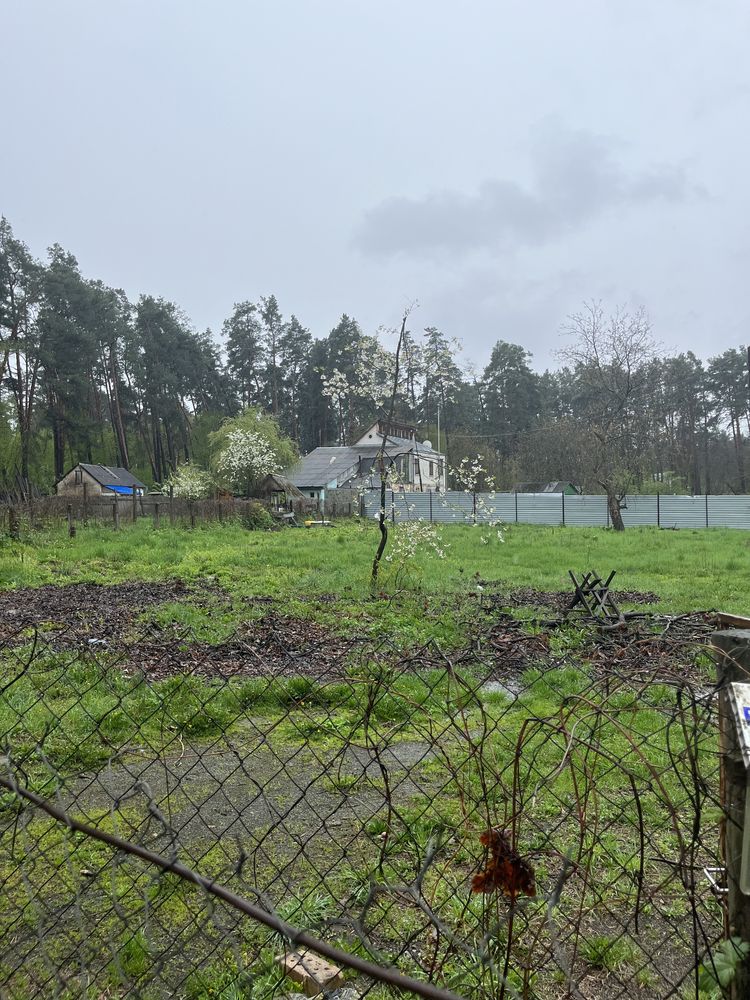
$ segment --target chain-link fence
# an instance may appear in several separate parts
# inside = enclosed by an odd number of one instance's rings
[[[261,998],[333,987],[381,997],[405,989],[438,997],[695,997],[698,975],[711,977],[711,953],[724,934],[714,667],[705,647],[714,623],[705,615],[671,617],[648,613],[645,595],[624,595],[638,612],[615,626],[566,612],[564,595],[483,589],[473,602],[461,642],[448,649],[433,643],[406,652],[387,638],[342,638],[316,625],[255,604],[238,632],[220,640],[177,624],[157,609],[187,596],[180,583],[102,587],[86,585],[2,594],[0,601],[0,886],[0,996],[7,997]],[[342,971],[311,964],[314,953]]]

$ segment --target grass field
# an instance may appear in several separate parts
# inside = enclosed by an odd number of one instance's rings
[[[468,526],[442,528],[446,558],[424,556],[400,573],[384,562],[377,592],[370,590],[369,571],[378,533],[372,523],[339,523],[332,528],[258,533],[228,524],[190,530],[153,527],[143,522],[114,535],[110,528],[82,527],[71,540],[61,530],[0,543],[0,587],[6,613],[0,640],[0,737],[28,782],[103,829],[116,829],[166,852],[178,830],[180,849],[202,872],[244,891],[262,888],[284,916],[367,954],[400,955],[399,967],[422,978],[431,966],[438,981],[472,997],[496,997],[500,968],[520,996],[550,1000],[562,995],[565,976],[553,946],[546,901],[566,856],[575,865],[557,915],[571,972],[591,996],[665,997],[691,966],[691,903],[680,872],[710,862],[716,834],[714,735],[704,703],[690,702],[691,684],[702,690],[713,674],[709,656],[678,640],[653,644],[648,622],[617,640],[579,623],[544,624],[552,612],[536,605],[539,591],[570,591],[567,571],[616,570],[619,590],[657,595],[647,609],[680,614],[712,607],[745,614],[750,607],[749,542],[741,532],[582,529],[517,526],[504,539]],[[0,932],[13,947],[0,951],[0,989],[13,1000],[39,995],[110,997],[263,1000],[289,990],[272,960],[280,944],[249,923],[220,921],[197,891],[138,866],[114,863],[110,851],[34,815],[18,829],[11,795],[0,800]],[[506,901],[470,893],[471,877],[483,859],[479,837],[488,827],[510,827],[537,872],[538,896],[517,905],[513,932]],[[137,668],[158,640],[160,656],[178,660],[196,650],[196,663],[227,644],[236,629],[247,646],[261,633],[268,676],[195,672],[188,667],[144,677]],[[358,913],[371,885],[410,886],[430,850],[438,852],[424,879],[424,898],[441,917],[440,932],[398,888],[385,889],[370,908],[371,938],[366,947],[326,923]],[[13,605],[14,590],[87,583],[113,585],[98,604],[89,590],[45,591],[34,628],[13,634],[13,623],[35,606],[29,590]],[[180,593],[140,605],[137,591],[125,610],[114,602],[119,584],[184,580]],[[336,675],[307,673],[319,643],[334,635]],[[707,921],[700,954],[719,925],[710,899],[699,898],[700,918]],[[277,674],[273,630],[298,673]],[[641,676],[662,667],[665,683]],[[82,955],[93,978],[83,989]],[[453,947],[445,927],[461,937],[462,948]],[[240,875],[245,850],[251,870]],[[674,686],[684,670],[685,692]]]
[[[151,524],[143,521],[116,534],[108,527],[79,528],[78,536],[69,540],[63,531],[34,534],[25,542],[0,541],[0,589],[87,581],[111,583],[129,580],[212,579],[239,596],[271,596],[296,603],[324,593],[356,607],[369,598],[369,571],[377,541],[376,524],[339,522],[331,529],[306,529],[251,533],[236,525],[215,525],[191,531],[165,528],[155,532]],[[616,589],[656,592],[662,609],[679,612],[716,608],[737,613],[750,612],[750,537],[741,531],[722,529],[673,531],[650,528],[631,529],[620,534],[604,529],[515,525],[507,529],[502,543],[490,532],[469,526],[446,526],[439,530],[447,545],[445,559],[428,556],[417,559],[399,586],[405,591],[446,597],[475,588],[475,577],[546,590],[570,590],[567,570],[582,572],[595,567],[602,574],[617,569]],[[380,587],[394,590],[393,568],[384,562]]]

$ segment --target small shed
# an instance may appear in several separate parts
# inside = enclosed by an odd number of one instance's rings
[[[291,480],[279,473],[266,476],[256,488],[255,492],[259,499],[264,499],[269,501],[271,509],[275,511],[301,509],[307,505],[307,499]]]
[[[548,482],[527,482],[517,483],[512,490],[517,493],[546,493],[572,495],[580,495],[580,490],[572,483],[568,481],[552,481]]]
[[[131,473],[127,469],[80,462],[70,470],[56,484],[57,495],[78,496],[117,496],[115,495],[132,496],[135,489],[136,496],[143,496],[148,487]]]

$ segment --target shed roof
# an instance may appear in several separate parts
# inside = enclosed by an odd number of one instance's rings
[[[569,481],[552,481],[548,482],[527,482],[519,483],[514,486],[514,492],[525,493],[568,493],[572,491],[577,494],[580,492],[576,486]]]
[[[146,489],[145,485],[126,469],[119,467],[111,467],[98,464],[92,464],[80,462],[78,465],[104,487],[124,487],[132,490],[133,486],[140,489]]]
[[[272,473],[265,477],[260,485],[261,489],[267,490],[270,492],[284,492],[293,497],[299,499],[304,499],[303,495],[294,483],[287,477],[278,473]]]

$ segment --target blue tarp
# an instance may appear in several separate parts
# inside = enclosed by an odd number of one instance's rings
[[[132,496],[133,492],[133,488],[122,485],[105,484],[105,489],[112,491],[118,494],[122,494]],[[137,487],[136,490],[137,495],[141,495],[144,491],[142,489]]]

